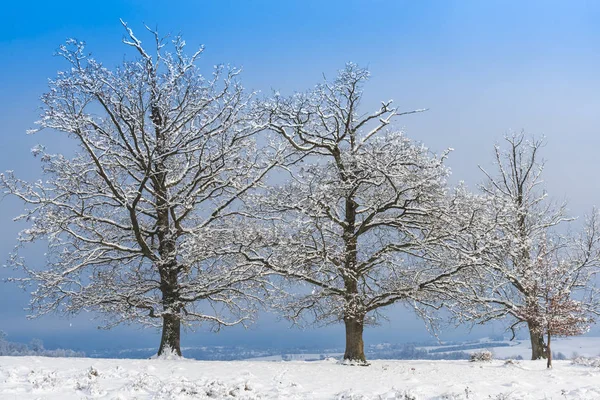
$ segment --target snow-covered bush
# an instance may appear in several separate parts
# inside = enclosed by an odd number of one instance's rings
[[[470,357],[470,361],[473,362],[488,362],[493,360],[493,356],[492,352],[485,350],[484,351],[480,351],[472,353]]]
[[[598,357],[577,357],[572,360],[571,364],[576,365],[592,367],[596,368],[600,368],[600,358]]]
[[[495,400],[510,400],[514,398],[512,395],[512,393],[500,393],[493,397],[490,396],[490,399]]]
[[[412,391],[405,391],[393,390],[389,392],[381,394],[376,397],[372,397],[364,394],[358,393],[352,390],[348,390],[343,392],[336,394],[335,400],[369,400],[373,398],[382,399],[412,400],[420,400]]]

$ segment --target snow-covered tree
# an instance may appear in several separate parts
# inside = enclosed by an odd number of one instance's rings
[[[237,79],[239,70],[216,66],[210,76],[202,76],[197,65],[203,49],[189,55],[185,53],[185,41],[179,36],[169,41],[151,31],[151,47],[146,47],[123,22],[127,33],[123,43],[135,53],[132,59],[112,70],[89,56],[82,43],[71,39],[57,51],[69,63],[69,69],[50,82],[50,90],[42,98],[44,108],[37,128],[68,135],[77,147],[76,155],[50,154],[40,145],[32,152],[42,160],[44,179],[34,182],[21,181],[10,171],[1,176],[0,185],[4,192],[22,199],[28,207],[20,218],[31,225],[18,236],[19,243],[11,264],[25,271],[25,278],[16,280],[34,287],[31,303],[34,315],[42,315],[56,310],[68,313],[90,310],[106,315],[108,327],[121,323],[139,323],[163,327],[159,353],[172,352],[180,354],[180,324],[206,323],[216,329],[251,319],[258,300],[252,293],[263,282],[263,267],[234,256],[217,255],[230,243],[228,238],[236,228],[240,200],[258,185],[272,165],[256,151],[253,137],[257,130],[244,111],[253,96],[245,93]],[[40,240],[48,240],[47,261],[41,266],[31,265],[20,256],[23,245]]]
[[[580,335],[588,331],[590,325],[593,321],[589,307],[594,300],[585,293],[579,293],[580,299],[576,299],[577,292],[587,288],[580,286],[583,282],[580,276],[582,272],[577,266],[572,264],[570,259],[562,259],[564,246],[551,242],[543,243],[535,262],[536,275],[534,280],[530,283],[529,292],[535,293],[537,300],[536,304],[531,302],[518,310],[520,318],[527,321],[534,321],[535,333],[546,336],[546,345],[547,367],[551,369],[552,361],[551,338],[557,336],[575,336]]]
[[[400,301],[410,305],[439,307],[456,273],[477,263],[477,251],[465,246],[469,241],[461,241],[459,233],[467,231],[470,224],[476,223],[477,203],[462,187],[454,192],[447,188],[448,169],[443,163],[447,153],[437,156],[424,146],[409,139],[403,133],[384,129],[393,119],[404,114],[385,101],[374,114],[362,115],[359,110],[363,84],[369,76],[368,71],[349,63],[334,82],[325,82],[313,90],[286,98],[278,95],[262,104],[261,109],[270,130],[290,148],[296,163],[286,168],[291,177],[287,183],[272,187],[267,193],[256,198],[257,210],[255,214],[266,221],[254,247],[246,251],[249,262],[261,262],[271,270],[289,278],[293,284],[304,283],[309,287],[291,294],[280,305],[292,320],[306,317],[318,323],[345,322],[346,344],[344,359],[364,363],[363,331],[365,324],[376,322],[382,308]]]
[[[512,334],[521,325],[527,325],[530,337],[533,359],[545,358],[547,352],[543,336],[544,300],[539,296],[542,286],[553,290],[551,282],[541,285],[540,280],[544,273],[539,257],[546,257],[547,238],[554,238],[553,252],[557,258],[555,265],[565,275],[570,277],[569,290],[583,291],[591,287],[592,278],[599,263],[597,218],[588,220],[584,233],[578,236],[566,234],[566,224],[573,219],[566,216],[564,203],[557,206],[549,200],[542,186],[541,176],[544,164],[540,159],[539,152],[543,145],[543,140],[528,140],[522,132],[505,137],[508,149],[504,152],[499,145],[495,147],[497,173],[493,174],[482,169],[488,180],[480,187],[488,199],[488,209],[485,220],[489,230],[494,232],[494,238],[486,248],[484,268],[471,278],[460,295],[454,299],[463,306],[456,308],[460,319],[483,323],[497,319],[510,318]],[[595,308],[590,304],[588,308]]]

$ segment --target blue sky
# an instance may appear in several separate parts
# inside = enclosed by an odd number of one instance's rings
[[[207,70],[215,63],[228,63],[243,68],[243,81],[248,88],[268,93],[272,88],[287,93],[312,87],[324,74],[331,77],[349,60],[368,67],[374,76],[366,88],[364,110],[376,107],[379,101],[392,98],[405,109],[428,107],[429,112],[410,116],[397,123],[410,137],[420,140],[436,151],[454,147],[449,161],[455,181],[464,180],[472,187],[482,179],[476,166],[492,164],[492,145],[511,129],[548,137],[544,155],[547,160],[546,185],[551,196],[569,201],[570,212],[578,217],[600,203],[600,187],[597,183],[600,139],[600,2],[593,1],[379,1],[259,1],[76,1],[5,1],[0,19],[0,170],[15,170],[21,177],[39,177],[39,165],[28,150],[38,143],[49,144],[55,150],[69,151],[69,140],[49,133],[27,136],[25,132],[36,119],[39,96],[47,89],[47,80],[66,65],[51,54],[68,36],[86,41],[94,56],[108,66],[120,63],[128,50],[120,42],[124,33],[119,17],[141,34],[144,22],[164,33],[182,33],[191,48],[204,44],[207,48],[202,62]],[[117,346],[158,345],[157,333],[126,327],[110,332],[97,331],[88,314],[71,320],[52,316],[34,321],[26,321],[27,294],[11,285],[0,284],[0,328],[19,340],[41,337],[47,344],[81,348]],[[343,327],[289,331],[287,322],[277,322],[275,316],[263,315],[258,325],[247,333],[235,328],[215,335],[201,331],[185,335],[184,345],[237,343],[290,345],[297,341],[305,345],[318,341],[333,345],[343,344]],[[366,342],[426,340],[423,324],[400,307],[390,310],[391,322],[367,331]],[[19,226],[10,220],[19,212],[20,204],[10,198],[0,202],[0,258],[5,258],[14,245]],[[31,248],[30,259],[42,261],[43,248]],[[448,329],[442,337],[459,338],[467,333]],[[473,334],[501,333],[501,327],[488,327]],[[1,269],[0,278],[12,273]]]

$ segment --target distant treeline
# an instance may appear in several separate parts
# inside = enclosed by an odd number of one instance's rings
[[[474,344],[469,344],[453,346],[443,347],[429,350],[430,353],[450,352],[464,350],[478,349],[482,349],[492,347],[508,347],[511,345],[507,343],[478,343]]]
[[[377,348],[371,347],[366,351],[370,359],[386,359],[409,360],[455,360],[470,359],[470,354],[463,351],[452,351],[440,353],[438,349],[434,349],[430,351],[420,348],[413,344],[406,344],[402,345],[391,345],[385,348]]]
[[[55,349],[53,350],[45,349],[43,343],[40,339],[34,339],[28,344],[7,341],[5,332],[0,331],[0,356],[34,356],[57,357],[85,357],[85,353],[81,351],[76,351],[68,349]]]

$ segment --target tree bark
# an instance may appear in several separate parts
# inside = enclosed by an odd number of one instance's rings
[[[547,354],[547,368],[552,368],[552,361],[551,342],[551,334],[552,333],[548,332],[548,337],[546,350]]]
[[[348,196],[345,200],[345,218],[346,226],[343,233],[343,238],[345,245],[344,274],[344,284],[346,292],[346,305],[344,319],[346,334],[346,345],[344,359],[349,361],[367,365],[364,349],[363,334],[365,313],[358,287],[358,282],[360,273],[357,270],[357,252],[358,240],[355,234],[356,218],[356,210],[358,206],[352,196]],[[341,173],[341,178],[345,183],[349,180],[342,162],[339,158],[335,158]]]
[[[177,271],[174,265],[170,265],[161,271],[161,284],[163,308],[163,321],[161,341],[158,354],[161,355],[165,353],[170,354],[182,355],[180,343],[181,333],[181,319],[180,317],[181,307],[177,293],[178,285],[178,280]]]
[[[546,358],[546,347],[543,336],[537,328],[532,322],[528,322],[528,326],[530,337],[531,347],[532,351],[532,355],[531,359],[536,360]]]
[[[364,352],[363,332],[364,326],[364,320],[354,317],[347,316],[344,319],[346,334],[346,344],[344,356],[344,360],[346,360],[366,364],[366,358]]]
[[[165,354],[174,354],[178,356],[182,356],[180,343],[181,329],[181,322],[178,315],[168,314],[163,316],[162,333],[160,347],[158,353],[159,356]]]
[[[151,90],[152,99],[151,108],[151,119],[154,125],[156,138],[156,153],[154,163],[154,174],[151,178],[156,197],[156,206],[158,249],[160,260],[158,264],[158,268],[161,279],[161,286],[163,309],[163,321],[161,343],[159,348],[158,355],[167,354],[175,354],[181,357],[181,319],[180,315],[181,309],[180,299],[178,295],[179,288],[176,239],[171,228],[169,194],[167,186],[167,178],[168,170],[166,162],[168,151],[166,144],[168,134],[162,131],[163,124],[165,120],[160,108],[157,104],[158,92],[156,85],[156,76],[152,76]]]

